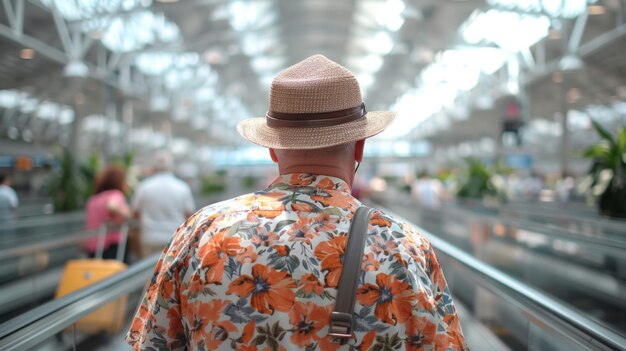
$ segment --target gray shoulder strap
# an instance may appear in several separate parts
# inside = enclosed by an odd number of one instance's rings
[[[352,337],[353,315],[357,287],[361,270],[361,265],[365,244],[370,215],[374,209],[363,206],[358,208],[354,216],[350,227],[348,239],[344,256],[342,271],[338,285],[336,301],[334,309],[331,315],[329,335],[340,340],[344,343]]]

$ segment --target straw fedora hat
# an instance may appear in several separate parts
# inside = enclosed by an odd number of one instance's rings
[[[246,139],[258,145],[276,149],[318,149],[355,141],[373,136],[381,132],[391,123],[395,116],[394,112],[387,111],[367,112],[361,97],[359,84],[355,77],[349,70],[321,55],[314,55],[282,71],[272,82],[269,100],[269,110],[265,117],[245,119],[237,125],[238,132]]]

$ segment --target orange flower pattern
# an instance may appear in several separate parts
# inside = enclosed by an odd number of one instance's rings
[[[301,173],[282,175],[267,189],[206,207],[195,214],[179,227],[157,263],[153,277],[125,339],[136,350],[350,350],[379,350],[388,349],[453,351],[468,350],[444,276],[429,241],[413,228],[376,210],[370,220],[356,299],[354,322],[354,337],[343,346],[328,336],[328,328],[343,264],[350,222],[360,202],[351,196],[349,186],[339,178]]]

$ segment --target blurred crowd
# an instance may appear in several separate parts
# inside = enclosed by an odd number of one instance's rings
[[[175,164],[170,154],[161,151],[148,160],[144,158],[127,163],[114,162],[100,163],[90,174],[84,166],[82,179],[67,178],[67,170],[60,163],[43,171],[39,170],[29,178],[19,174],[2,175],[0,187],[0,223],[5,233],[11,233],[10,228],[21,215],[25,218],[36,202],[46,201],[45,214],[75,211],[85,211],[85,228],[99,233],[82,244],[86,256],[118,259],[127,262],[132,262],[162,250],[177,227],[198,209],[211,203],[264,188],[274,180],[278,174],[274,168],[263,166],[222,170],[198,171],[187,165]],[[416,207],[438,210],[451,206],[478,206],[477,208],[496,208],[502,204],[543,202],[581,204],[590,208],[602,190],[585,175],[564,177],[532,171],[499,170],[476,163],[467,167],[434,169],[406,167],[401,169],[374,164],[368,164],[356,174],[351,193],[366,205],[375,206],[402,198],[405,204],[414,203]],[[70,195],[78,193],[80,197],[74,201]]]

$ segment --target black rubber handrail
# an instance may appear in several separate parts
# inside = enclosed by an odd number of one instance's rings
[[[611,350],[626,350],[626,338],[601,324],[585,316],[581,313],[532,287],[473,257],[460,249],[390,211],[384,211],[397,219],[412,225],[429,238],[438,255],[443,255],[459,264],[473,275],[474,283],[481,282],[490,290],[498,292],[500,296],[506,295],[509,301],[516,304],[527,312],[541,320],[549,322],[544,324],[566,337],[571,338],[593,347]]]

